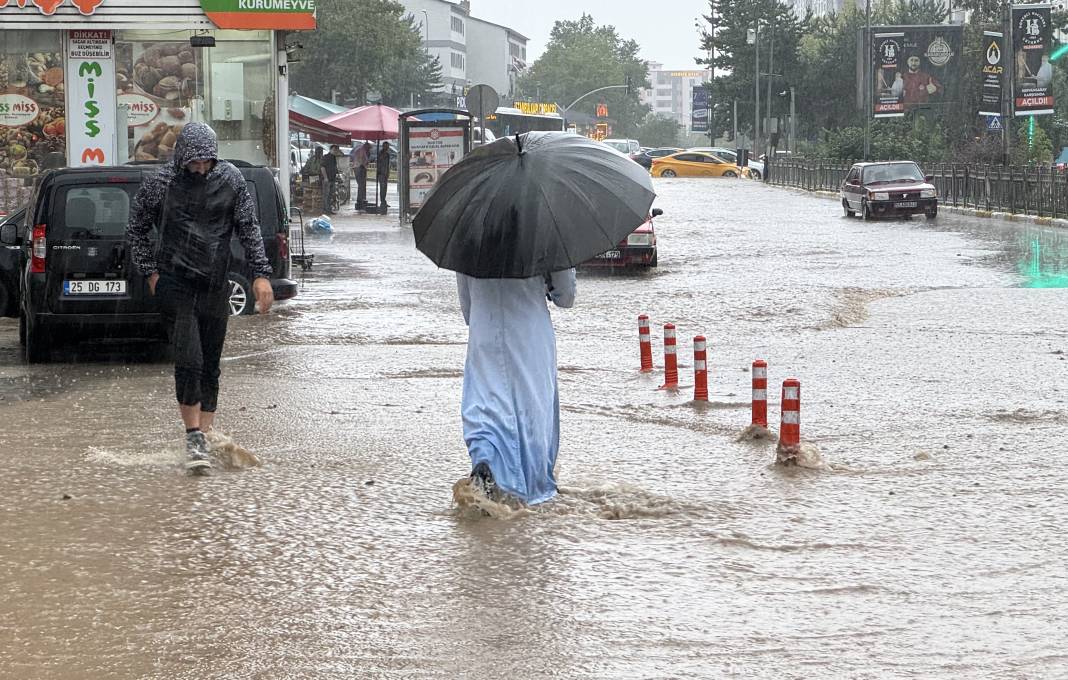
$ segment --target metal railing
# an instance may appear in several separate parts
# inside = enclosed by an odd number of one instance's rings
[[[981,210],[1045,216],[1056,218],[1068,217],[1068,172],[1047,166],[1023,166],[973,165],[953,163],[928,163],[920,165],[925,174],[933,176],[933,183],[938,191],[940,204]],[[768,182],[775,185],[793,187],[811,191],[838,191],[853,162],[828,159],[787,159],[777,161],[769,173]]]

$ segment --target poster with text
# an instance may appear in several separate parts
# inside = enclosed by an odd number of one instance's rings
[[[963,37],[963,27],[959,25],[930,25],[926,26],[895,26],[873,27],[872,46],[872,106],[875,117],[900,116],[917,109],[939,111],[947,104],[959,102],[961,49]]]
[[[981,68],[982,89],[979,112],[979,116],[1000,116],[1002,112],[1002,104],[1005,72],[1004,61],[1005,47],[1004,34],[1000,32],[985,31],[983,34]]]
[[[464,156],[465,128],[461,126],[439,126],[432,128],[411,128],[408,141],[409,153],[408,163],[409,199],[410,208],[417,209],[422,206],[428,194],[442,175]]]
[[[67,115],[66,126],[68,146],[68,164],[73,167],[118,164],[116,128],[117,118],[115,82],[116,77],[112,35],[109,30],[71,30],[68,37],[66,86],[73,104]]]
[[[710,111],[708,93],[707,87],[700,85],[692,88],[692,98],[691,131],[704,133],[709,131],[710,121]]]
[[[1054,110],[1054,99],[1052,87],[1053,75],[1053,66],[1050,60],[1051,30],[1050,4],[1037,5],[1017,5],[1012,8],[1013,82],[1014,112],[1016,116],[1053,114]]]

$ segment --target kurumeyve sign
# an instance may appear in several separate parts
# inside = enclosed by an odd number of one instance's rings
[[[285,30],[312,30],[316,28],[316,0],[200,0],[202,8],[210,20],[217,26],[224,29]]]

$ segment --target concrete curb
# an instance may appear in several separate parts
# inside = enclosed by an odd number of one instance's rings
[[[1040,226],[1050,226],[1068,229],[1068,219],[1025,214],[1004,212],[939,204],[939,210],[956,214],[1014,222],[1028,222]],[[821,197],[837,200],[840,195],[836,192],[821,190],[811,191],[789,186],[771,184],[778,188],[789,189]]]

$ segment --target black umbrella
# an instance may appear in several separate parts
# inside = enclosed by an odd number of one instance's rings
[[[616,246],[647,219],[654,196],[649,172],[609,146],[572,133],[556,132],[531,132],[480,146],[442,176],[412,223],[418,249],[439,266],[479,278],[525,278],[568,269]]]

